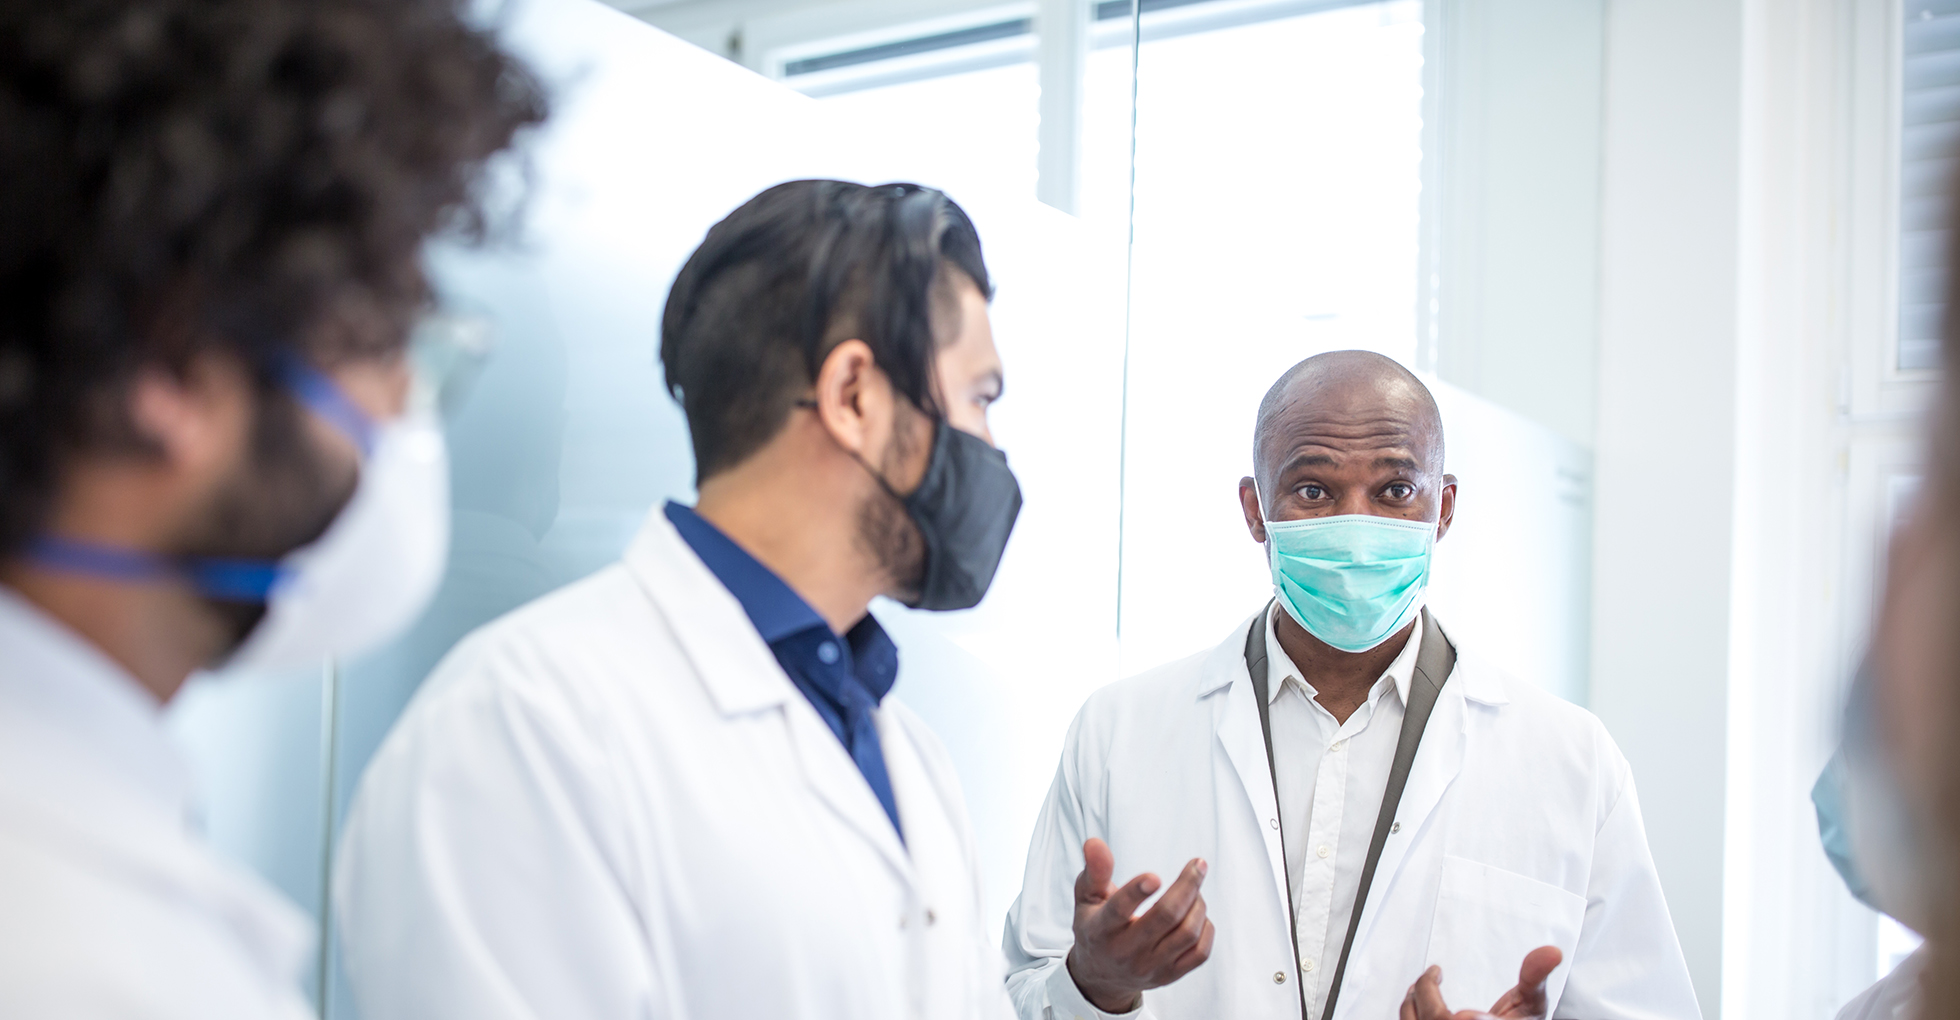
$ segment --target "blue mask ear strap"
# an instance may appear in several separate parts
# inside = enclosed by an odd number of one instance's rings
[[[241,559],[195,558],[176,560],[128,549],[44,536],[30,543],[24,553],[29,562],[47,569],[128,582],[147,583],[188,580],[199,593],[216,600],[239,602],[265,602],[283,574],[277,562]]]
[[[374,444],[375,424],[371,418],[349,398],[331,378],[295,356],[281,359],[279,375],[287,387],[304,406],[334,427],[355,444],[364,460],[370,455]]]

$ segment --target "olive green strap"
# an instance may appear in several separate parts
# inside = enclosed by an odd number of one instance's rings
[[[1323,1020],[1333,1019],[1347,963],[1379,861],[1392,827],[1421,738],[1438,697],[1456,662],[1456,652],[1426,609],[1421,614],[1423,638],[1412,678],[1395,755],[1356,893],[1340,957],[1329,988]],[[1248,634],[1245,657],[1257,702],[1276,802],[1278,793],[1271,732],[1265,622],[1273,607],[1270,603]],[[1291,899],[1290,874],[1286,875],[1287,925],[1294,949],[1295,969],[1298,961],[1297,924]],[[1299,983],[1302,1018],[1308,1014],[1304,985]],[[1282,863],[1285,859],[1284,831],[1281,827]]]

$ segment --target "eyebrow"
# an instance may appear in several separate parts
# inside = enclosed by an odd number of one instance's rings
[[[1315,466],[1335,466],[1334,458],[1325,454],[1303,454],[1294,457],[1281,466],[1278,473],[1282,474],[1300,467]]]

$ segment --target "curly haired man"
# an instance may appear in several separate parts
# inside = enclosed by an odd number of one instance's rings
[[[195,669],[265,672],[370,645],[411,617],[440,572],[447,504],[440,432],[409,408],[408,334],[431,297],[419,263],[424,237],[450,229],[481,239],[487,227],[475,185],[487,163],[546,112],[538,82],[448,0],[0,0],[0,1017],[306,1017],[297,981],[310,937],[295,911],[254,878],[215,859],[192,828],[186,769],[162,729],[161,712]]]

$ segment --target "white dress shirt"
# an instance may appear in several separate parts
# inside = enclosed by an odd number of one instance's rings
[[[0,1016],[103,1020],[295,1020],[313,1015],[299,991],[299,977],[311,943],[310,927],[302,915],[252,874],[216,859],[191,826],[192,795],[187,768],[163,727],[161,706],[132,677],[92,646],[10,590],[0,586],[0,838]]]
[[[1278,643],[1273,615],[1266,622],[1270,724],[1279,806],[1298,945],[1300,980],[1313,1017],[1321,1017],[1348,927],[1361,874],[1398,743],[1407,694],[1421,645],[1422,628],[1416,627],[1395,660],[1371,688],[1365,701],[1342,723],[1315,699],[1318,693]]]

